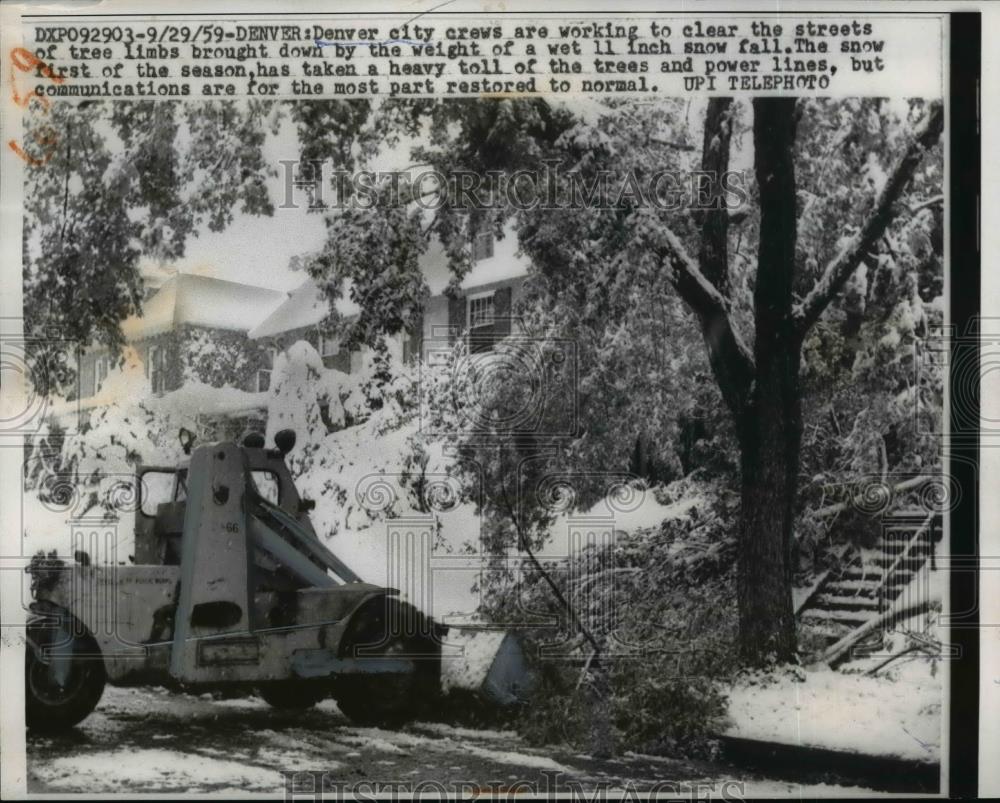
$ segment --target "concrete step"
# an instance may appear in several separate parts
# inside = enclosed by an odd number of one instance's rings
[[[854,566],[845,570],[839,579],[849,581],[858,581],[863,580],[881,582],[883,575],[883,567],[869,566],[863,568],[859,566]],[[912,576],[913,572],[897,567],[896,571],[890,580],[890,584],[896,585],[908,582]]]
[[[917,555],[913,556],[909,555],[901,559],[896,563],[898,556],[886,555],[875,558],[873,562],[875,566],[887,569],[895,565],[896,570],[905,569],[913,571],[919,569],[926,563],[927,555]]]
[[[801,617],[803,621],[816,622],[831,621],[847,625],[850,627],[856,627],[868,621],[872,617],[872,612],[867,612],[839,610],[809,609],[804,612]]]
[[[910,542],[910,539],[904,538],[897,540],[887,538],[882,543],[882,551],[891,553],[896,556],[905,549]],[[931,545],[922,540],[916,542],[910,549],[910,555],[929,555],[931,550]]]
[[[830,620],[800,620],[801,625],[808,627],[809,631],[812,635],[824,638],[828,644],[832,644],[839,640],[849,633],[853,629],[850,625],[843,624]]]
[[[872,597],[879,586],[879,579],[868,578],[864,580],[859,579],[845,580],[838,580],[828,583],[824,588],[825,592],[837,595],[856,595],[864,597]]]
[[[815,602],[815,608],[842,611],[878,611],[879,601],[872,597],[845,595],[840,595],[825,593],[818,596]]]

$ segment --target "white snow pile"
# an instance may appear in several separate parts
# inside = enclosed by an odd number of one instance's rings
[[[827,668],[770,675],[756,674],[745,676],[729,691],[729,715],[731,723],[725,734],[731,736],[801,746],[816,747],[862,754],[936,762],[940,760],[942,687],[932,659],[922,657],[907,662],[885,676],[871,676],[834,670]]]

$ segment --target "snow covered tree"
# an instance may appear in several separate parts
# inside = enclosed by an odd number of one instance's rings
[[[26,165],[23,241],[25,331],[40,343],[31,356],[51,391],[73,379],[68,353],[95,340],[119,352],[124,344],[120,323],[139,310],[144,292],[138,264],[143,256],[169,261],[183,256],[186,241],[203,228],[221,232],[237,212],[268,215],[274,211],[265,180],[277,170],[263,158],[262,143],[280,118],[281,108],[275,103],[222,101],[196,103],[83,101],[77,104],[58,102],[48,104],[46,112],[26,115],[27,141],[46,142],[46,151]]]
[[[698,107],[674,101],[642,105],[620,100],[581,103],[574,109],[542,100],[299,101],[289,104],[307,175],[316,159],[351,170],[410,141],[410,161],[446,176],[534,173],[562,183],[572,170],[591,181],[605,174],[626,185],[608,204],[574,203],[554,209],[488,198],[478,203],[443,193],[430,213],[411,202],[425,189],[415,185],[377,186],[385,202],[330,210],[328,243],[301,262],[333,301],[347,288],[362,312],[354,322],[337,321],[348,345],[378,346],[383,337],[415,326],[429,291],[418,261],[432,237],[443,243],[456,286],[472,266],[472,235],[488,226],[500,237],[513,219],[521,246],[533,263],[528,305],[521,312],[538,335],[577,342],[582,358],[579,388],[589,412],[571,443],[552,450],[540,469],[627,462],[638,436],[676,440],[684,418],[704,405],[708,374],[738,446],[742,505],[738,580],[741,652],[749,662],[793,658],[796,644],[790,592],[792,531],[798,490],[804,397],[813,379],[840,371],[823,352],[823,337],[868,355],[869,373],[895,357],[919,324],[913,311],[929,305],[939,264],[924,254],[942,184],[937,143],[944,123],[941,103],[910,102],[901,110],[885,100],[804,100],[759,97],[750,104],[716,97]],[[256,102],[87,104],[56,104],[40,123],[56,136],[48,160],[27,170],[25,241],[25,307],[28,332],[121,346],[120,321],[137,310],[142,295],[136,266],[141,252],[176,258],[199,228],[222,229],[240,212],[270,214],[262,147],[269,129],[276,133],[282,106]],[[628,188],[664,169],[693,175],[698,196],[718,199],[733,155],[753,158],[743,206],[720,204],[651,205]],[[548,444],[518,441],[507,445],[518,460]],[[500,457],[494,467],[505,477],[519,464]],[[886,380],[885,397],[901,396]]]
[[[417,210],[397,205],[381,216],[374,210],[338,218],[328,247],[311,263],[336,296],[345,277],[363,289],[379,282],[377,305],[356,296],[365,313],[352,330],[360,340],[399,330],[404,321],[397,310],[418,308],[422,285],[415,272],[422,241],[433,235],[446,244],[456,282],[469,270],[471,233],[486,223],[502,234],[502,220],[516,214],[521,246],[533,259],[536,312],[571,329],[605,335],[627,324],[634,311],[669,287],[691,311],[722,400],[732,421],[739,450],[741,497],[738,587],[741,653],[748,662],[793,659],[797,648],[791,598],[791,558],[802,432],[802,350],[805,339],[859,268],[872,260],[908,198],[914,175],[944,127],[941,103],[914,103],[886,137],[865,136],[856,119],[893,117],[879,102],[810,102],[789,98],[758,98],[752,104],[753,183],[750,208],[661,209],[623,192],[608,209],[581,204],[570,209],[511,209],[501,204],[461,210],[443,200],[427,225]],[[542,171],[554,161],[566,169],[639,177],[664,167],[700,168],[699,191],[711,198],[722,197],[733,137],[742,109],[730,98],[713,98],[705,106],[699,163],[691,164],[692,140],[673,105],[639,107],[619,102],[608,104],[594,123],[540,101],[452,102],[389,105],[395,120],[408,132],[429,131],[431,145],[412,148],[412,160],[451,176],[461,171]],[[846,148],[884,166],[881,181],[862,184],[870,175],[817,176],[811,167],[832,126]],[[810,194],[836,203],[818,205],[824,216],[807,215],[795,175],[799,164],[806,165]],[[352,248],[358,259],[342,260],[346,242],[369,240],[373,222],[378,230],[378,249]],[[380,278],[387,252],[410,254],[389,283]],[[797,136],[805,113],[805,138]],[[918,197],[929,181],[912,190]],[[800,237],[800,219],[809,225]]]

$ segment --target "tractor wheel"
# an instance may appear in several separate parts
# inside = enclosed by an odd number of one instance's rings
[[[76,619],[64,611],[41,609],[46,618],[36,617],[28,623],[25,653],[25,703],[26,725],[32,730],[50,732],[71,728],[90,714],[101,699],[106,679],[105,670],[99,647],[90,632]]]
[[[306,682],[296,681],[276,681],[261,685],[257,689],[261,697],[272,707],[285,710],[304,710],[310,708],[327,696],[327,690]]]
[[[415,660],[416,672],[404,675],[345,675],[335,679],[334,696],[342,713],[358,725],[395,726],[423,715],[439,695],[440,677],[440,646],[427,632],[427,619],[409,604],[383,599],[372,600],[354,615],[341,642],[340,657],[365,656],[379,657],[404,656]]]

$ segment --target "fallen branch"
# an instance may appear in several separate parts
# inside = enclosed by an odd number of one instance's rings
[[[896,621],[916,616],[928,610],[932,602],[931,598],[901,607],[895,607],[861,625],[826,650],[815,663],[826,663],[832,667],[846,652],[863,638],[881,627],[886,626]]]
[[[889,657],[867,672],[866,675],[873,676],[879,671],[887,666],[891,663],[911,653],[924,650],[922,646],[914,645],[898,653]]]
[[[933,206],[943,204],[944,199],[944,195],[938,195],[922,202],[910,205],[908,208],[910,215],[915,214],[924,209]]]
[[[918,487],[925,482],[932,480],[934,477],[927,475],[923,475],[900,482],[892,488],[893,496],[899,495],[898,494]],[[826,506],[815,511],[810,515],[814,518],[824,518],[841,513],[847,509],[851,503],[849,501],[845,501]]]

